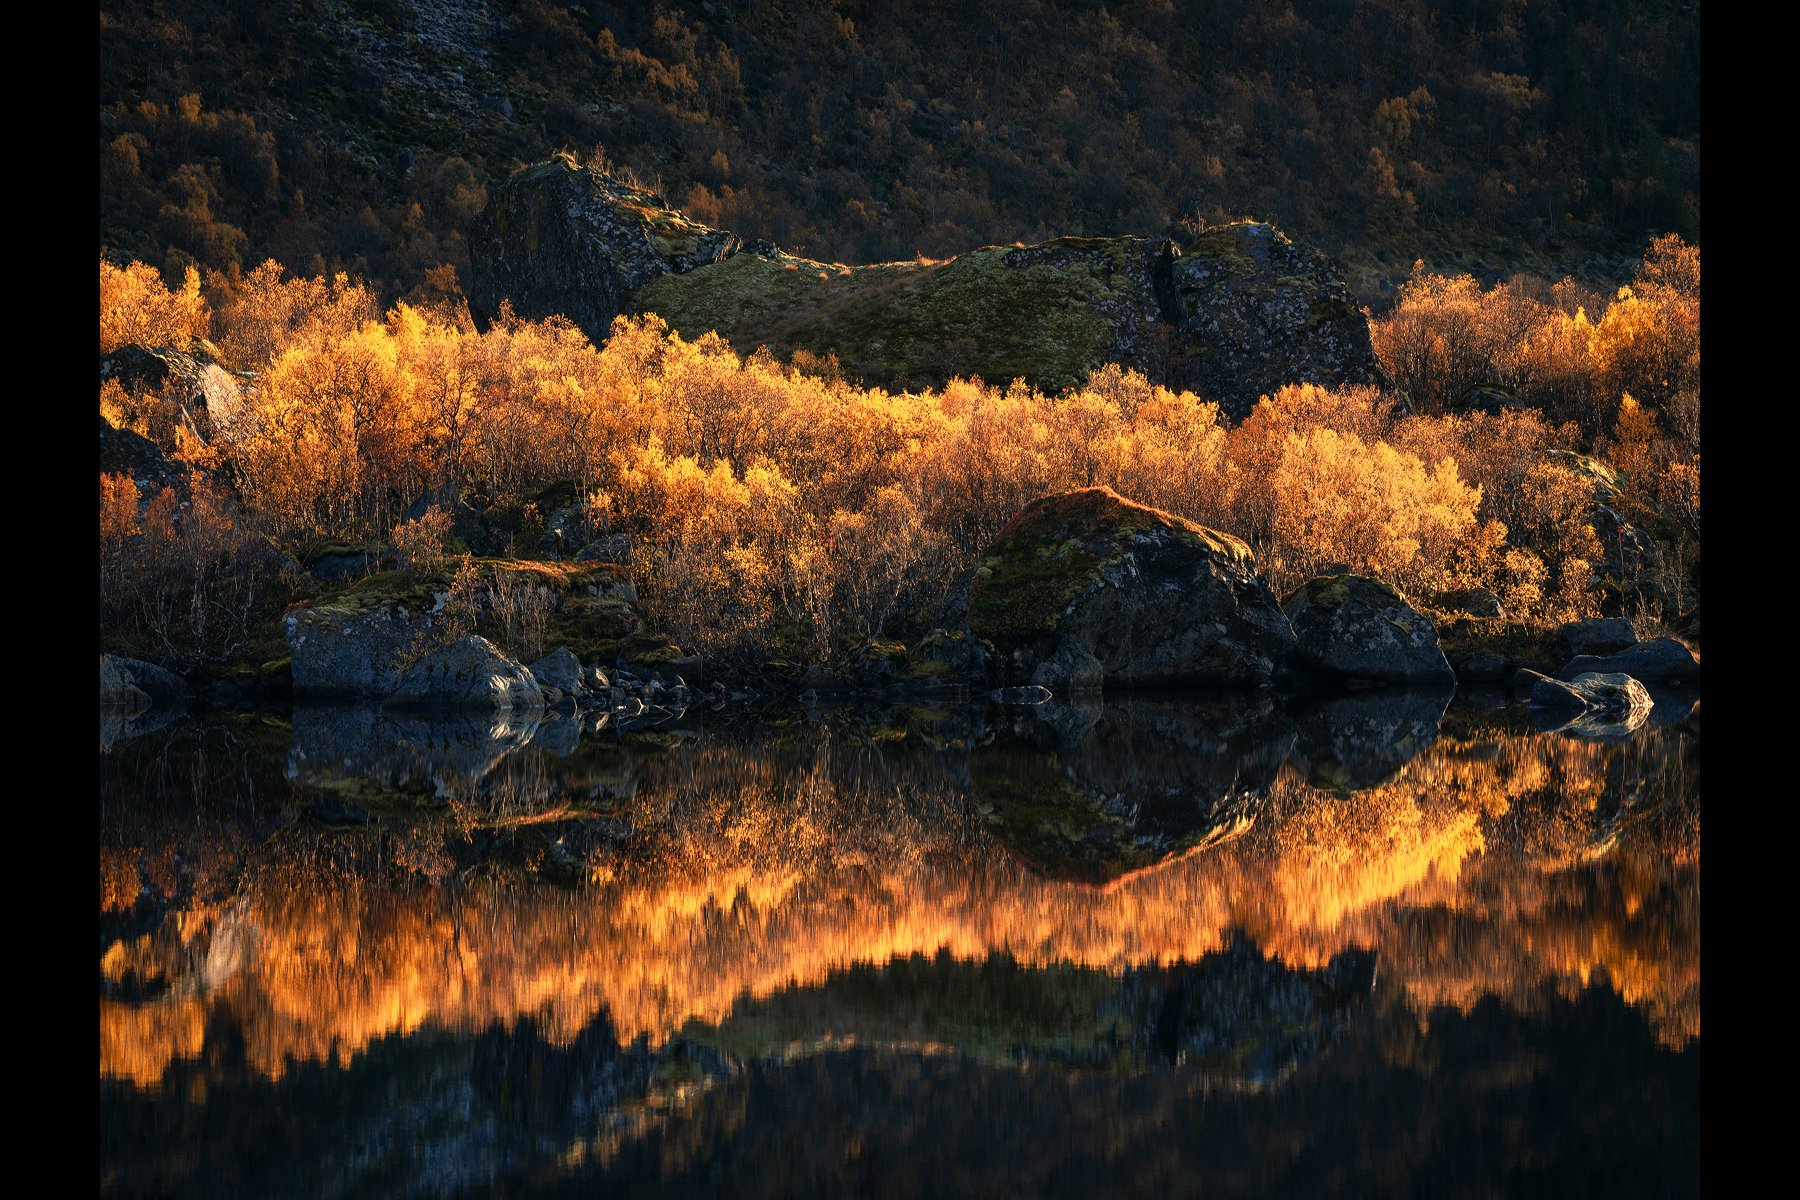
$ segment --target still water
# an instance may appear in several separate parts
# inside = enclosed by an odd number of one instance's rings
[[[99,1047],[102,1190],[113,1195],[1378,1196],[1687,1196],[1699,1192],[1700,902],[1699,712],[1668,698],[1639,730],[1537,731],[1519,710],[1409,693],[1371,693],[1304,707],[1246,699],[703,718],[626,734],[593,720],[498,728],[341,709],[211,715],[101,727]]]

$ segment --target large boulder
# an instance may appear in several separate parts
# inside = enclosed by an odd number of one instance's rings
[[[976,568],[967,594],[966,629],[995,649],[987,668],[993,686],[1041,685],[1081,690],[1103,683],[1109,687],[1202,686],[1241,687],[1262,685],[1294,644],[1292,632],[1246,546],[1238,539],[1125,499],[1107,488],[1088,488],[1043,498],[1027,506],[1003,529]]]
[[[492,320],[506,300],[520,316],[537,319],[565,315],[597,342],[605,337],[614,316],[630,311],[633,294],[663,274],[689,271],[731,256],[739,247],[738,237],[691,221],[650,194],[561,157],[520,170],[498,189],[469,232],[472,267],[468,296],[472,314],[483,323]]]
[[[371,588],[350,588],[338,597],[289,613],[284,619],[284,632],[290,655],[294,694],[301,697],[336,698],[376,698],[392,694],[401,679],[400,662],[433,624],[432,595],[428,584],[411,594],[410,590],[394,594]]]
[[[544,707],[544,694],[529,670],[504,654],[484,637],[473,634],[429,653],[404,672],[387,701],[390,706],[453,709],[473,709],[500,714],[533,712]]]
[[[1435,628],[1394,587],[1375,579],[1348,573],[1314,578],[1295,591],[1282,605],[1297,639],[1291,662],[1296,666],[1340,679],[1411,685],[1453,685],[1456,677],[1440,646]]]
[[[1558,645],[1565,660],[1584,655],[1604,656],[1628,649],[1639,642],[1637,632],[1631,620],[1620,618],[1593,618],[1566,623],[1558,631]]]
[[[1019,377],[1049,392],[1077,384],[1106,362],[1140,371],[1155,382],[1196,389],[1236,418],[1282,384],[1307,381],[1330,385],[1383,382],[1386,378],[1372,350],[1367,320],[1329,259],[1257,221],[1214,227],[1176,241],[1166,237],[1064,237],[1033,245],[978,247],[948,260],[850,266],[809,260],[764,244],[741,248],[736,236],[689,221],[656,198],[562,159],[522,169],[503,186],[470,231],[472,312],[488,320],[508,298],[521,316],[565,314],[597,341],[620,311],[655,313],[688,338],[716,330],[743,354],[764,346],[785,359],[798,350],[837,357],[846,371],[872,385],[919,388],[975,375],[999,384]]]
[[[1259,397],[1287,383],[1310,382],[1328,385],[1385,384],[1388,380],[1373,352],[1367,318],[1330,259],[1323,252],[1295,243],[1270,224],[1246,221],[1206,229],[1188,240],[1170,264],[1170,282],[1178,312],[1168,382],[1219,402],[1224,413],[1236,419],[1246,415]]]
[[[1700,660],[1688,646],[1676,639],[1664,637],[1636,643],[1623,651],[1604,656],[1580,655],[1568,662],[1557,674],[1558,679],[1570,680],[1587,673],[1621,673],[1645,683],[1662,684],[1698,684],[1701,672]]]
[[[99,659],[99,704],[104,709],[115,709],[134,714],[158,705],[184,705],[193,694],[188,684],[179,676],[159,666],[126,657],[104,654]]]
[[[1566,681],[1539,676],[1533,682],[1529,702],[1533,708],[1580,712],[1594,711],[1611,714],[1649,713],[1654,702],[1641,682],[1627,674],[1586,672]]]

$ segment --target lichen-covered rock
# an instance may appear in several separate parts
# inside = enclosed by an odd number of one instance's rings
[[[1245,687],[1265,683],[1292,646],[1292,632],[1246,546],[1238,539],[1131,501],[1106,488],[1088,488],[1047,497],[1028,505],[1002,530],[973,573],[966,616],[967,629],[994,648],[988,675],[994,687],[1046,682],[1050,676],[1089,678],[1081,650],[1100,664],[1106,687],[1195,686]]]
[[[484,637],[470,635],[424,656],[404,672],[387,701],[390,706],[457,709],[466,708],[501,714],[531,712],[544,707],[544,695],[530,671],[501,652]]]
[[[1373,352],[1367,319],[1331,260],[1321,252],[1294,243],[1273,226],[1259,222],[1240,222],[1204,230],[1189,241],[1170,265],[1170,285],[1178,312],[1169,371],[1169,385],[1189,389],[1217,402],[1230,417],[1243,418],[1259,398],[1288,383],[1309,382],[1327,385],[1382,384],[1389,382]]]
[[[1547,451],[1546,460],[1579,476],[1588,486],[1592,503],[1587,516],[1604,552],[1596,567],[1609,604],[1618,605],[1629,596],[1670,612],[1686,606],[1677,601],[1691,601],[1677,567],[1679,559],[1672,545],[1627,515],[1628,508],[1617,472],[1603,461],[1570,451]]]
[[[1598,618],[1569,622],[1558,629],[1558,644],[1565,660],[1584,655],[1604,656],[1628,649],[1638,642],[1637,631],[1630,620],[1619,618],[1608,619]]]
[[[738,237],[689,220],[652,195],[561,157],[517,171],[495,194],[469,231],[472,269],[468,295],[473,316],[485,323],[497,314],[503,301],[510,301],[517,315],[537,319],[559,314],[569,318],[597,342],[604,338],[614,317],[631,309],[631,297],[644,285],[665,274],[685,272],[730,257],[739,247]]]
[[[1263,395],[1287,383],[1352,384],[1386,380],[1371,346],[1367,320],[1329,260],[1262,223],[1243,222],[1207,230],[1180,244],[1163,237],[1062,237],[1034,245],[980,247],[950,259],[850,266],[804,259],[765,244],[741,249],[735,236],[695,224],[647,195],[561,159],[523,169],[504,185],[471,231],[471,310],[485,321],[507,297],[522,316],[565,314],[597,341],[620,311],[655,313],[688,338],[716,330],[743,354],[764,346],[783,358],[800,349],[837,357],[848,374],[876,386],[922,388],[973,375],[1001,385],[1017,377],[1052,393],[1078,383],[1106,362],[1141,371],[1153,381],[1194,388],[1239,418]]]
[[[1297,640],[1291,661],[1295,666],[1340,678],[1394,684],[1451,685],[1456,678],[1440,646],[1435,627],[1409,604],[1400,592],[1382,581],[1352,574],[1316,577],[1303,585],[1282,604]]]
[[[1680,640],[1665,637],[1639,642],[1622,651],[1605,656],[1583,655],[1573,659],[1557,672],[1557,678],[1567,681],[1589,672],[1625,674],[1645,683],[1668,684],[1692,684],[1700,682],[1701,666],[1698,656]]]
[[[99,703],[102,708],[120,710],[134,715],[156,705],[181,705],[191,699],[192,694],[188,684],[180,677],[162,667],[126,657],[104,654],[99,658]]]

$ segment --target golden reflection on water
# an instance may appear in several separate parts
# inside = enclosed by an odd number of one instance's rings
[[[604,1013],[621,1039],[662,1044],[691,1022],[721,1023],[737,1001],[823,983],[833,971],[918,954],[1111,968],[1194,959],[1220,948],[1234,927],[1292,966],[1319,966],[1351,945],[1376,949],[1382,988],[1400,988],[1420,1011],[1442,1004],[1466,1009],[1487,995],[1524,1007],[1548,980],[1567,991],[1603,972],[1625,1001],[1643,1011],[1662,1042],[1675,1047],[1700,1036],[1698,802],[1687,820],[1598,822],[1608,762],[1633,750],[1546,736],[1471,743],[1441,740],[1387,785],[1344,797],[1313,791],[1285,769],[1266,810],[1247,834],[1103,889],[1039,877],[988,836],[949,787],[914,789],[908,802],[882,770],[839,770],[828,750],[799,772],[747,751],[718,747],[676,753],[662,776],[648,772],[635,797],[639,829],[616,856],[593,861],[591,884],[567,891],[503,876],[443,887],[397,870],[276,868],[251,877],[229,901],[187,908],[153,932],[113,944],[101,961],[107,979],[157,981],[152,1000],[101,1000],[101,1074],[155,1086],[172,1061],[201,1054],[209,1020],[222,1012],[240,1027],[251,1067],[275,1079],[294,1061],[345,1062],[376,1039],[426,1028],[465,1032],[534,1018],[544,1036],[564,1044]],[[120,861],[107,861],[106,886],[126,891]]]

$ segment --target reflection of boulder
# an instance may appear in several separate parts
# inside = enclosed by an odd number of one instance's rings
[[[1375,980],[1375,955],[1368,951],[1348,950],[1335,956],[1323,970],[1295,970],[1263,954],[1248,938],[1238,934],[1224,950],[1193,963],[1130,972],[1125,987],[1134,995],[1138,1046],[1173,1064],[1189,1064],[1254,1083],[1271,1082],[1331,1046],[1341,1035],[1348,1009],[1371,991]]]
[[[1265,697],[1204,702],[1141,701],[1081,709],[1049,704],[1018,714],[1010,728],[971,752],[970,769],[974,799],[993,834],[1045,875],[1099,884],[1108,882],[1172,856],[1233,837],[1247,829],[1291,744]]]
[[[1386,683],[1439,685],[1455,683],[1455,676],[1440,646],[1436,630],[1396,589],[1377,579],[1346,573],[1317,577],[1307,582],[1283,602],[1283,611],[1291,622],[1296,641],[1293,656],[1294,664],[1329,676]]]
[[[1353,693],[1303,705],[1292,713],[1298,732],[1297,756],[1311,786],[1334,791],[1356,791],[1388,782],[1400,769],[1436,740],[1440,724],[1452,694],[1451,690],[1389,689]]]
[[[535,713],[520,725],[464,713],[434,714],[390,713],[368,706],[296,707],[287,773],[295,782],[329,789],[363,805],[440,797],[485,776],[506,756],[529,742],[536,729]]]

